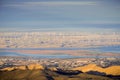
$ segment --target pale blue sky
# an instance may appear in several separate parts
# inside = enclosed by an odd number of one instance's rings
[[[0,0],[0,31],[22,31],[22,30],[29,31],[35,31],[50,30],[57,31],[61,30],[62,31],[73,31],[71,30],[78,31],[97,31],[95,30],[101,31],[105,30],[106,31],[119,31],[120,27],[120,0]]]

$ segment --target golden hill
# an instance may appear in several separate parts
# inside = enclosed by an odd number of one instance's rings
[[[54,71],[48,70],[37,70],[33,69],[35,70],[19,70],[5,71],[0,71],[0,80],[114,80],[114,79],[107,77],[102,76],[94,75],[83,73],[81,73],[77,75],[67,75],[59,74]]]
[[[79,70],[83,72],[94,71],[103,72],[107,74],[108,75],[120,75],[120,66],[113,66],[106,68],[102,68],[98,66],[95,64],[88,64],[88,65],[80,67],[75,68],[72,70]]]
[[[31,65],[23,66],[19,66],[11,67],[7,67],[0,70],[5,71],[11,71],[16,69],[20,70],[24,70],[29,69],[29,70],[38,69],[44,69],[43,66],[42,66],[39,64],[29,64]]]

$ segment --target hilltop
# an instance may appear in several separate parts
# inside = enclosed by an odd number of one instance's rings
[[[32,64],[28,65],[19,66],[7,67],[0,70],[2,71],[6,71],[19,70],[33,70],[44,69],[43,66],[42,66],[39,64]]]
[[[75,68],[72,70],[79,70],[85,72],[91,71],[95,71],[107,74],[108,75],[120,75],[120,66],[112,66],[105,68],[100,67],[95,64],[91,64],[84,66]]]
[[[21,66],[9,67],[1,69],[0,74],[1,74],[0,76],[0,80],[99,80],[97,79],[102,80],[118,80],[120,73],[120,67],[118,66],[113,66],[106,68],[102,68],[94,64],[90,64],[85,66],[76,68],[72,70],[68,70],[58,69],[54,67],[52,68],[46,68],[41,65],[37,64],[32,64],[25,66]],[[113,75],[107,75],[111,73]],[[105,72],[106,70],[106,74]]]
[[[102,76],[88,74],[84,73],[80,73],[75,75],[69,74],[70,75],[64,74],[65,75],[55,72],[56,71],[46,70],[37,70],[33,69],[35,70],[19,70],[5,71],[0,71],[1,76],[0,74],[0,80],[99,80],[97,79],[102,80],[114,80],[114,79]]]

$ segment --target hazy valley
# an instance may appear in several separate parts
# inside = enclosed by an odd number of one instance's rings
[[[119,32],[115,32],[107,33],[108,32],[101,33],[97,33],[69,32],[0,32],[0,80],[119,80],[120,78],[120,36],[119,38],[120,33]]]

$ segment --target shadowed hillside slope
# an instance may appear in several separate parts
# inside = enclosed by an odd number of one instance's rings
[[[94,64],[92,64],[81,67],[76,68],[72,70],[67,70],[57,69],[45,68],[42,66],[38,64],[29,64],[31,65],[24,66],[20,66],[10,67],[4,68],[0,70],[0,80],[119,80],[120,77],[118,76],[106,75],[107,72],[108,75],[108,73],[112,73],[114,75],[118,75],[119,73],[119,69],[118,66],[112,66],[107,68],[103,68],[99,67]],[[103,71],[107,71],[106,72],[105,74]],[[118,71],[116,71],[117,69]],[[109,71],[110,70],[112,71]]]
[[[7,67],[0,70],[2,71],[11,71],[16,69],[19,70],[24,70],[29,69],[27,70],[40,69],[44,69],[43,66],[42,66],[39,64],[32,64],[28,65],[24,66],[26,65],[22,66]]]
[[[98,66],[95,64],[91,64],[84,66],[75,68],[72,70],[79,70],[83,72],[94,71],[102,72],[107,74],[107,75],[111,74],[109,75],[120,75],[120,66],[111,66],[107,68],[102,68]]]
[[[107,77],[106,77],[94,75],[86,74],[87,73],[82,73],[74,75],[65,75],[57,73],[53,71],[47,70],[15,70],[11,71],[0,71],[0,80],[115,80]]]

